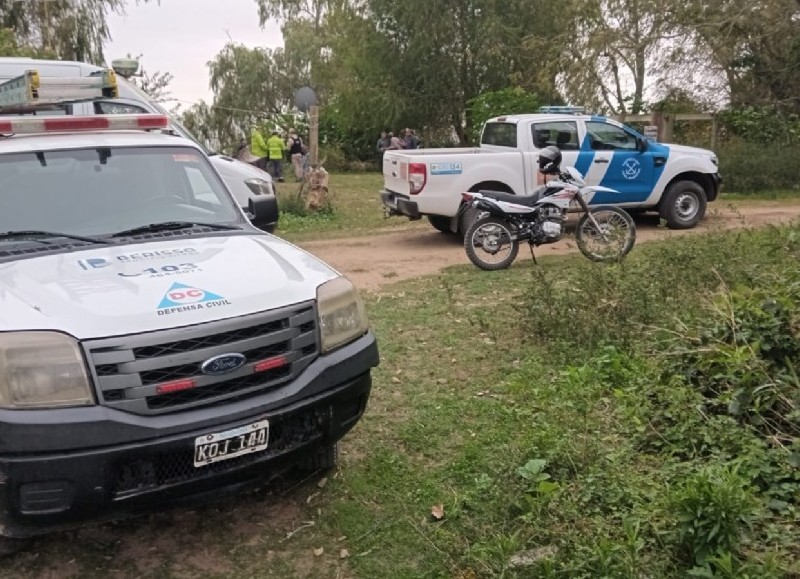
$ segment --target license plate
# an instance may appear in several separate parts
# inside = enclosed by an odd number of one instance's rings
[[[269,436],[269,420],[263,420],[248,425],[222,432],[200,436],[195,439],[194,460],[194,466],[199,467],[244,455],[262,451],[267,448]]]

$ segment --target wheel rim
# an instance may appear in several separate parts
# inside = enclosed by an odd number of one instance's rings
[[[630,225],[626,219],[618,213],[610,211],[599,211],[592,214],[599,227],[595,227],[591,220],[586,220],[582,228],[582,239],[586,251],[600,260],[618,259],[624,255],[631,236],[631,230]]]
[[[699,203],[697,197],[690,193],[681,193],[676,199],[674,207],[676,216],[683,221],[691,220],[697,213],[699,209]]]
[[[497,264],[503,262],[511,253],[513,249],[513,244],[511,240],[511,231],[506,227],[497,223],[486,223],[475,229],[471,237],[470,241],[477,257],[486,264]]]

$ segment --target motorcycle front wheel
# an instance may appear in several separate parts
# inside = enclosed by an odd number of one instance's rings
[[[619,261],[630,252],[636,241],[636,230],[634,222],[628,213],[621,209],[613,206],[601,206],[592,209],[581,218],[578,224],[576,232],[576,239],[579,250],[590,260],[600,262]]]
[[[519,243],[512,238],[513,234],[511,225],[506,221],[493,217],[484,217],[473,222],[466,232],[464,239],[465,250],[471,262],[476,266],[484,270],[491,271],[503,269],[509,267],[515,259],[519,250]]]

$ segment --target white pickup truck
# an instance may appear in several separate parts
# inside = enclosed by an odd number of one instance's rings
[[[426,215],[436,230],[463,234],[469,214],[459,211],[464,191],[494,190],[525,196],[533,193],[544,183],[537,167],[538,153],[544,147],[555,145],[563,152],[563,166],[573,166],[583,174],[588,185],[600,185],[613,189],[618,193],[599,192],[587,200],[590,205],[613,204],[632,209],[658,211],[669,227],[679,230],[694,227],[704,216],[707,202],[717,198],[721,181],[717,157],[712,151],[684,146],[651,142],[631,128],[607,117],[570,113],[550,113],[501,116],[491,119],[484,125],[479,148],[459,148],[388,151],[383,156],[384,188],[380,195],[387,215],[402,215],[417,220]]]

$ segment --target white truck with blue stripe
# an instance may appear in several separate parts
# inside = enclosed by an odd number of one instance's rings
[[[383,156],[384,188],[381,195],[386,215],[402,215],[417,220],[426,215],[433,226],[443,232],[463,233],[468,225],[466,212],[460,212],[463,192],[486,190],[500,191],[522,196],[531,195],[543,185],[543,176],[538,173],[538,151],[554,144],[563,152],[563,166],[573,166],[584,175],[587,185],[599,185],[613,189],[616,193],[599,192],[587,200],[589,205],[614,204],[628,209],[658,212],[671,229],[693,228],[704,217],[707,202],[717,199],[721,182],[716,155],[710,150],[650,141],[629,127],[607,117],[566,112],[541,114],[508,115],[490,119],[484,126],[479,147],[388,151]]]

